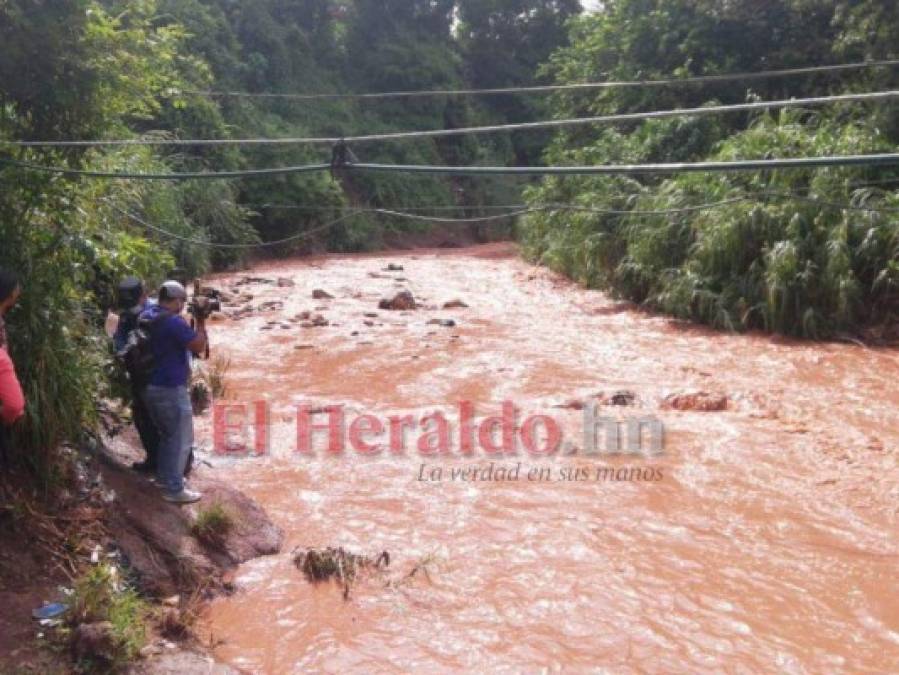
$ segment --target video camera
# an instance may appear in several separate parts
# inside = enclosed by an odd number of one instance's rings
[[[205,320],[213,313],[221,311],[221,304],[219,298],[212,294],[204,294],[199,280],[195,280],[193,296],[188,304],[187,309],[192,316],[198,320]]]

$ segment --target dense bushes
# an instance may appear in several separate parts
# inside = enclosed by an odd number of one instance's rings
[[[529,215],[520,231],[527,255],[589,284],[673,315],[732,330],[755,328],[810,337],[825,337],[899,319],[899,229],[899,170],[864,167],[596,178],[548,178],[527,193],[532,204],[573,203],[597,209],[592,212],[551,211]],[[859,59],[869,55],[857,37],[859,15],[836,2],[808,5],[784,0],[761,7],[748,0],[732,3],[643,0],[615,0],[604,14],[582,18],[574,28],[572,47],[557,53],[548,69],[563,81],[610,78],[751,70]],[[550,163],[599,164],[749,159],[896,152],[895,105],[891,104],[833,106],[815,113],[796,110],[777,115],[674,118],[559,134],[545,157]],[[653,90],[609,89],[592,97],[567,93],[557,98],[561,115],[739,101],[741,95],[760,99],[895,86],[896,73],[874,69],[844,77],[767,80],[699,87],[685,86]],[[890,29],[880,27],[883,40],[892,39]]]
[[[618,214],[552,212],[530,216],[522,234],[527,254],[588,284],[610,289],[622,296],[682,317],[729,329],[755,328],[813,337],[824,336],[889,318],[889,312],[899,312],[899,235],[895,224],[899,210],[899,193],[864,184],[875,172],[858,169],[814,169],[707,175],[683,174],[648,186],[629,179],[582,179],[565,191],[558,182],[548,182],[528,195],[536,203],[568,201],[621,209]],[[716,160],[873,153],[891,150],[889,143],[861,125],[802,120],[806,115],[795,113],[776,120],[766,117],[720,144],[710,158]]]

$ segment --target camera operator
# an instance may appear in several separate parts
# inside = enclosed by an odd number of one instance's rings
[[[202,312],[194,312],[196,330],[192,329],[182,315],[187,301],[187,293],[183,285],[175,281],[166,281],[159,290],[157,305],[147,308],[140,316],[141,323],[148,326],[154,365],[149,383],[144,390],[144,400],[160,435],[157,465],[158,480],[165,500],[180,504],[196,502],[202,497],[199,493],[185,488],[183,474],[193,445],[193,414],[189,392],[190,364],[189,352],[199,356],[205,351],[208,342],[205,326],[206,315]]]

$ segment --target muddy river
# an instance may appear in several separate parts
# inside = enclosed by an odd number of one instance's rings
[[[642,312],[521,261],[508,243],[471,248],[315,258],[258,265],[249,273],[220,276],[213,284],[237,291],[254,310],[211,324],[214,351],[230,358],[229,401],[266,401],[270,451],[262,457],[209,456],[212,464],[263,505],[287,536],[283,554],[250,562],[238,570],[235,595],[214,601],[202,623],[221,660],[253,673],[358,672],[681,672],[882,673],[899,671],[899,352],[841,343],[817,344],[759,335],[725,335]],[[331,546],[392,555],[389,569],[356,580],[346,601],[336,583],[310,585],[292,563],[292,548]],[[609,420],[656,419],[665,432],[661,451],[647,449],[655,426],[643,426],[642,454],[611,455],[603,443],[587,454],[585,409]],[[465,450],[459,402],[466,401],[478,419],[502,415],[504,400],[516,407],[515,455],[502,448],[502,423]],[[324,407],[341,405],[347,429],[343,453],[329,447],[327,433],[312,431],[310,453],[298,452],[297,404],[307,405],[311,422],[323,426],[331,419]],[[390,416],[418,420],[438,410],[452,427],[448,436],[411,426],[404,447],[392,447]],[[672,409],[669,397],[700,392],[726,406],[719,410]],[[550,422],[530,425],[529,446],[519,436],[530,414],[550,416],[567,444],[551,455]],[[378,310],[378,301],[408,289],[422,306],[412,311]],[[200,423],[200,441],[213,446],[209,418]],[[313,300],[317,288],[334,297]]]

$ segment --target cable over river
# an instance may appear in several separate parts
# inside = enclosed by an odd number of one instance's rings
[[[899,421],[899,351],[839,343],[812,343],[759,335],[727,335],[648,314],[521,261],[509,243],[470,248],[314,258],[258,264],[250,273],[219,276],[210,283],[239,298],[210,329],[214,352],[230,356],[229,401],[265,401],[271,426],[267,456],[210,459],[216,470],[261,503],[287,535],[283,554],[246,563],[237,571],[234,595],[214,601],[203,619],[202,634],[212,636],[219,659],[253,673],[358,672],[682,672],[885,673],[899,666]],[[519,436],[515,455],[478,448],[462,455],[459,401],[469,402],[479,418],[503,415],[503,401],[520,410],[517,425],[534,413],[553,417],[569,445],[551,457],[530,452]],[[586,454],[583,431],[586,408],[606,417],[657,419],[665,429],[662,451],[633,455]],[[338,583],[310,584],[293,563],[291,549],[331,546],[369,555],[390,552],[389,570],[357,578],[346,599]],[[433,454],[416,426],[402,453],[390,448],[390,416],[420,417],[443,410],[453,426],[449,452]],[[327,432],[313,431],[318,448],[299,453],[296,403],[307,404],[314,425],[328,424],[327,406],[342,405],[348,430],[342,453],[329,451]],[[379,299],[409,290],[421,306],[407,311],[378,309]],[[199,425],[200,442],[213,445],[209,416]],[[355,436],[351,426],[362,414],[372,415]],[[531,445],[542,450],[547,433],[535,433]],[[380,452],[353,443],[366,437]]]

